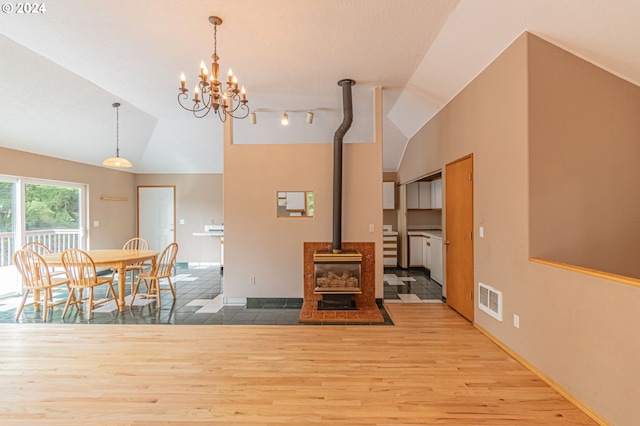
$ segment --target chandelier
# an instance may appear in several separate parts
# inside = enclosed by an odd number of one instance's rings
[[[250,113],[247,103],[245,87],[238,89],[238,81],[230,68],[225,88],[219,80],[219,68],[217,50],[217,27],[223,23],[222,19],[216,16],[209,16],[209,22],[214,25],[214,52],[212,56],[211,74],[201,60],[199,79],[195,87],[191,105],[185,105],[189,99],[184,73],[181,74],[181,87],[179,88],[178,101],[181,107],[193,113],[197,118],[201,118],[209,114],[213,110],[224,123],[229,116],[235,119],[245,119]]]
[[[120,168],[127,168],[132,167],[131,162],[124,158],[119,156],[119,111],[120,103],[113,103],[112,107],[116,108],[116,156],[105,159],[102,164],[106,166]]]

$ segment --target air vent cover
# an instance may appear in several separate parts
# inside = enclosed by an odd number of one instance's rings
[[[478,303],[480,309],[499,321],[502,321],[502,292],[497,290],[490,286],[479,281],[479,294]]]

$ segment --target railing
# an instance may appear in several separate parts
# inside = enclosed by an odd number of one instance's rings
[[[70,248],[78,248],[80,239],[81,231],[72,229],[49,229],[47,230],[27,231],[25,243],[32,242],[38,242],[44,244],[53,252],[60,252]],[[0,233],[0,267],[13,265],[13,253],[20,247],[16,247],[15,234],[10,232]]]

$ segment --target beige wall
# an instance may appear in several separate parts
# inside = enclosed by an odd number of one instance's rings
[[[504,300],[504,318],[501,323],[475,308],[475,322],[522,356],[597,413],[617,425],[633,425],[640,416],[640,385],[640,341],[637,337],[640,326],[640,288],[530,262],[529,251],[528,67],[544,59],[544,50],[529,56],[529,40],[534,48],[538,43],[534,36],[526,34],[519,38],[410,140],[399,170],[399,181],[405,182],[425,174],[469,153],[474,153],[474,227],[485,227],[485,238],[475,238],[474,254],[475,282],[484,282],[502,291]],[[520,329],[513,326],[513,314],[520,316]],[[572,176],[558,175],[556,179],[570,179]]]
[[[229,299],[252,297],[303,297],[303,242],[332,241],[333,147],[332,143],[289,145],[232,144],[228,125],[225,137],[225,171],[224,190],[225,226],[225,297]],[[374,242],[376,246],[376,297],[383,297],[382,280],[382,161],[381,126],[377,125],[375,143],[344,144],[343,173],[343,242]],[[315,213],[314,218],[276,218],[277,191],[314,191]],[[381,92],[376,88],[376,116],[380,124]],[[374,225],[375,232],[369,232],[370,223]],[[250,284],[250,277],[255,277],[255,285]]]
[[[531,255],[557,261],[640,279],[640,201],[636,186],[640,181],[640,88],[540,39],[533,38],[529,45],[529,117],[530,183]]]
[[[221,174],[137,174],[102,167],[98,167],[4,148],[0,148],[0,175],[6,175],[85,184],[89,186],[89,210],[88,227],[90,248],[95,249],[121,247],[128,239],[137,235],[136,220],[137,186],[176,186],[176,217],[178,221],[176,228],[176,240],[179,245],[178,262],[218,262],[220,258],[220,248],[219,239],[192,236],[193,232],[203,232],[205,224],[221,224],[223,220],[223,178]],[[126,201],[101,201],[100,196],[126,198]],[[94,221],[99,221],[99,227],[92,227]],[[184,225],[179,224],[180,219],[186,220]]]
[[[179,247],[177,258],[177,262],[193,262],[216,263],[220,262],[220,238],[196,236],[192,234],[204,232],[204,225],[215,224],[220,225],[224,223],[223,202],[223,174],[137,174],[135,178],[135,186],[175,186],[176,200],[176,241]],[[184,224],[179,223],[184,219]]]
[[[0,148],[0,174],[85,184],[89,186],[89,199],[88,224],[89,248],[96,249],[120,247],[130,238],[136,236],[135,221],[135,199],[134,174],[102,167],[98,167],[4,148]],[[101,201],[100,196],[126,198],[127,201]],[[94,221],[99,221],[99,227],[92,227]]]

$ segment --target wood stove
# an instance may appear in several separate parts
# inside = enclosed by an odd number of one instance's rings
[[[314,284],[315,282],[314,294],[322,294],[322,300],[318,300],[318,309],[322,310],[333,309],[340,310],[353,309],[357,309],[353,295],[362,293],[362,283],[361,272],[362,256],[359,252],[352,250],[345,250],[338,253],[331,251],[316,251],[313,256],[314,266]]]

